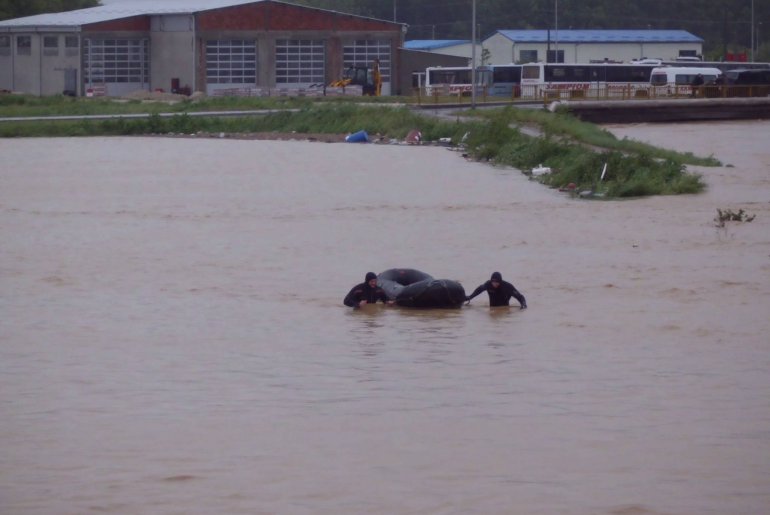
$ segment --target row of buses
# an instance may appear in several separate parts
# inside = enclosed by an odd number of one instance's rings
[[[737,69],[770,71],[770,63],[744,63],[664,62],[651,60],[647,62],[570,64],[560,63],[540,63],[479,66],[476,70],[476,93],[490,96],[532,98],[628,97],[647,95],[651,91],[657,95],[675,94],[680,95],[690,94],[692,85],[702,84],[706,85],[724,82],[726,72],[730,76],[743,73]],[[426,95],[470,95],[472,91],[472,75],[470,67],[430,67],[425,70],[424,85]]]

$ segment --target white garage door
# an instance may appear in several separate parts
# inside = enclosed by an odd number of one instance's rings
[[[256,41],[252,39],[235,39],[231,40],[206,40],[206,70],[207,94],[211,95],[215,90],[239,88],[250,88],[256,86],[257,63],[256,52]]]
[[[313,84],[323,84],[325,76],[325,44],[323,40],[279,39],[276,42],[275,72],[276,76],[276,83],[277,87],[298,88],[303,88]]]
[[[149,39],[120,39],[84,38],[84,82],[87,88],[102,91],[109,96],[120,96],[139,90],[149,90],[150,84],[149,63]]]

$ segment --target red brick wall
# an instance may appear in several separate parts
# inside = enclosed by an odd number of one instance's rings
[[[85,32],[119,31],[150,31],[150,17],[142,15],[123,19],[85,25],[82,30]]]
[[[202,12],[197,15],[198,25],[198,30],[321,30],[332,31],[336,30],[347,31],[395,31],[400,30],[400,25],[381,21],[359,18],[353,16],[292,5],[264,1],[251,4],[243,5]]]

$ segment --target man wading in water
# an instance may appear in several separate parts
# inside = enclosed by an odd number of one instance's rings
[[[383,289],[377,286],[377,278],[376,274],[372,272],[368,272],[365,277],[365,282],[357,285],[352,288],[343,301],[346,306],[358,308],[367,304],[374,304],[379,300],[388,305],[394,304],[394,301],[389,301]]]
[[[502,275],[498,272],[494,272],[491,276],[490,280],[479,286],[471,295],[466,297],[466,302],[471,303],[469,301],[486,290],[489,296],[489,302],[491,307],[504,306],[509,306],[510,297],[514,297],[520,304],[520,309],[527,309],[525,297],[510,283],[502,280]]]

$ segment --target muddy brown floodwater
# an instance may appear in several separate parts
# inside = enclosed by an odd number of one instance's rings
[[[714,157],[731,166],[698,169],[710,187],[701,195],[618,201],[578,201],[527,179],[517,171],[467,161],[439,147],[214,139],[130,138],[3,139],[0,145],[0,510],[4,515],[97,514],[281,514],[754,515],[767,512],[770,502],[770,122],[612,126],[613,133]],[[344,294],[370,270],[377,272],[393,267],[412,267],[461,282],[469,292],[497,270],[525,294],[530,309],[490,309],[483,295],[458,311],[416,311],[386,307],[356,311],[341,306]],[[747,210],[756,220],[715,227],[717,209]]]

